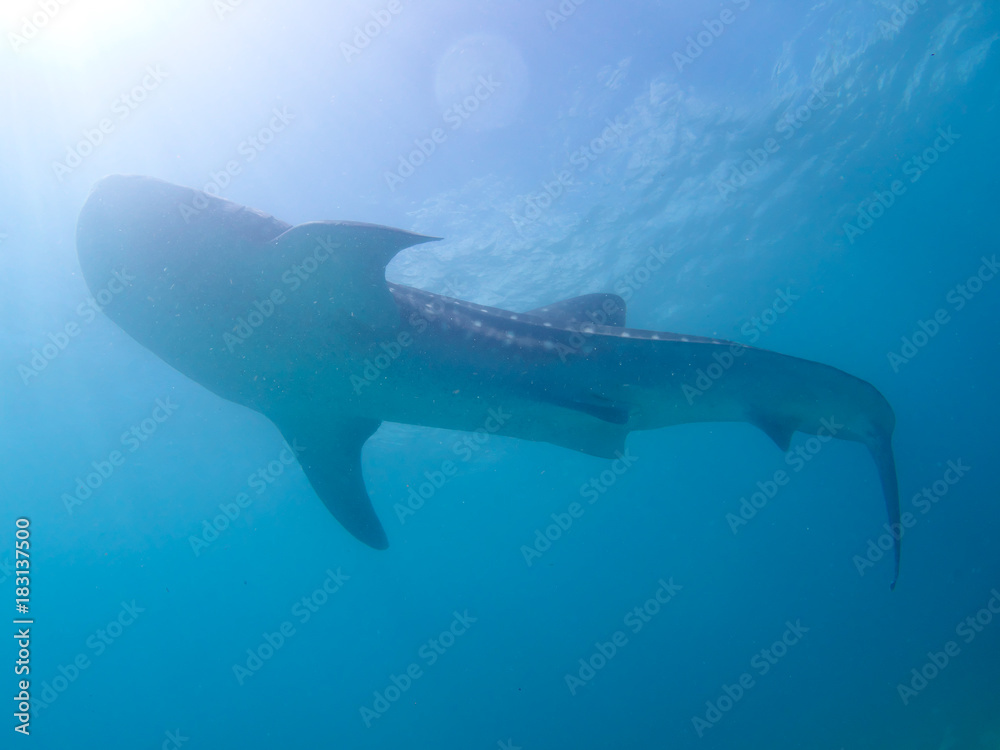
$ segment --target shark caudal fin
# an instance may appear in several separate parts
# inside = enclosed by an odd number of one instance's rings
[[[891,441],[891,434],[878,434],[866,443],[879,472],[891,532],[894,542],[894,573],[890,585],[890,589],[894,589],[898,580],[900,568],[900,539],[902,534],[898,481]]]
[[[894,589],[898,580],[900,567],[900,538],[902,534],[898,482],[891,440],[891,429],[885,432],[874,428],[872,433],[863,439],[875,463],[880,478],[889,525],[894,542],[894,572],[889,589]],[[755,416],[749,421],[767,434],[783,453],[789,451],[792,435],[799,429],[799,423],[792,419],[775,416]]]

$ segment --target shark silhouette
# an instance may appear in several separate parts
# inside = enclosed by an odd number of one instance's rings
[[[401,249],[437,239],[373,224],[323,220],[292,226],[260,212],[205,193],[147,177],[115,175],[97,182],[80,213],[77,231],[79,261],[90,290],[100,290],[116,271],[124,270],[135,280],[105,308],[105,313],[138,342],[211,392],[268,416],[288,440],[300,439],[307,448],[298,460],[317,495],[346,530],[372,548],[386,549],[388,540],[368,496],[361,472],[361,448],[383,421],[468,431],[488,427],[497,434],[553,444],[608,459],[623,451],[628,432],[696,422],[749,422],[762,430],[785,452],[795,432],[864,443],[877,465],[890,524],[900,523],[898,488],[891,442],[895,419],[891,407],[875,387],[833,367],[721,340],[625,328],[625,301],[612,294],[587,295],[517,314],[385,282],[385,266]],[[697,387],[699,371],[719,376],[706,387]],[[898,576],[900,547],[896,541],[893,587]]]

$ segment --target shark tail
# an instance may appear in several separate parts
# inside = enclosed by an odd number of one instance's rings
[[[876,432],[866,443],[879,473],[889,521],[890,532],[893,539],[894,565],[894,573],[890,585],[890,590],[894,589],[898,580],[900,569],[900,543],[902,532],[897,472],[891,442],[891,434]]]

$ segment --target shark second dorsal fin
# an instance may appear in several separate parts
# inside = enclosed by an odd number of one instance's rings
[[[626,303],[620,296],[608,293],[594,293],[564,300],[528,311],[527,314],[561,325],[572,324],[591,324],[620,327],[626,326]]]
[[[398,322],[398,310],[385,280],[385,267],[395,255],[407,247],[440,239],[382,226],[355,222],[320,221],[296,225],[270,242],[274,249],[268,260],[273,272],[279,276],[286,289],[297,290],[297,282],[303,286],[307,283],[319,302],[334,304],[362,322],[373,327],[391,326]]]
[[[362,476],[361,453],[364,443],[378,428],[381,423],[375,420],[343,416],[330,419],[305,415],[295,418],[286,417],[274,420],[290,445],[299,446],[298,460],[315,492],[338,522],[358,540],[375,549],[382,550],[388,548],[388,539],[369,498]]]

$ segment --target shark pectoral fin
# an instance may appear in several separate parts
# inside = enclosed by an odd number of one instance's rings
[[[296,291],[296,300],[312,307],[334,305],[371,327],[395,326],[399,321],[398,308],[385,280],[385,266],[400,251],[411,246],[440,239],[381,226],[352,222],[322,221],[296,225],[270,242],[274,251],[268,261],[284,283]]]
[[[614,459],[625,451],[625,443],[629,430],[621,426],[610,424],[593,424],[573,430],[550,434],[543,438],[545,442],[599,458]]]
[[[560,445],[598,458],[613,459],[619,457],[625,452],[625,440],[628,434],[627,430],[603,430],[599,431],[585,432],[558,444]]]
[[[362,476],[361,453],[364,443],[377,429],[380,422],[368,419],[348,418],[335,421],[325,419],[283,420],[279,427],[291,445],[293,438],[302,445],[298,460],[315,492],[340,524],[357,539],[371,547],[381,550],[388,548],[388,539],[371,503]]]
[[[784,452],[788,452],[792,437],[797,428],[796,424],[781,417],[754,415],[748,421],[769,436],[776,445]]]
[[[550,403],[569,409],[581,412],[604,422],[616,425],[625,425],[629,422],[630,413],[628,405],[620,403],[595,393],[591,393],[579,398],[566,397],[557,395],[547,395],[546,400]]]
[[[535,316],[560,325],[585,323],[621,327],[626,326],[626,303],[620,296],[608,293],[595,293],[567,299],[528,311],[524,314]]]
[[[890,525],[889,528],[896,531],[891,534],[894,544],[894,574],[890,584],[890,590],[894,589],[898,580],[900,567],[900,539],[902,532],[898,485],[898,481],[890,435],[879,435],[866,443],[878,469]]]

